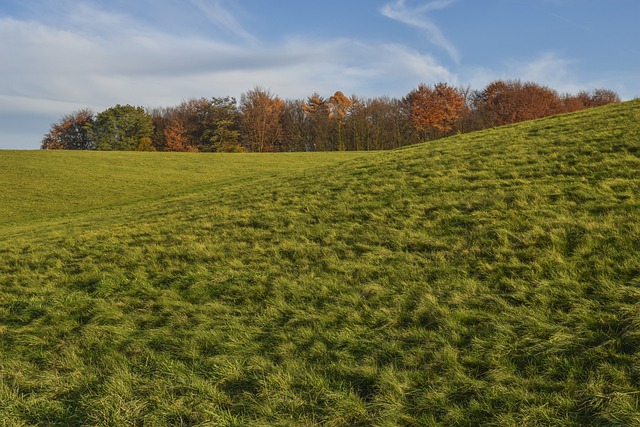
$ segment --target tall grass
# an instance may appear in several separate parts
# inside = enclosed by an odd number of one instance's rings
[[[297,168],[261,171],[261,157],[233,157],[254,164],[227,185],[191,174],[166,197],[147,197],[123,204],[116,194],[68,210],[42,205],[35,213],[27,208],[0,229],[0,418],[6,425],[489,425],[512,426],[561,425],[635,425],[640,423],[640,179],[640,105],[637,101],[457,137],[391,152],[328,160],[318,168],[307,168],[310,156]],[[188,161],[209,162],[217,156],[193,155]],[[81,158],[56,154],[70,164]]]

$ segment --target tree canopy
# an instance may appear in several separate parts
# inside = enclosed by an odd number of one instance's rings
[[[144,108],[118,104],[98,114],[91,128],[91,136],[97,150],[134,150],[141,149],[149,145],[154,130],[153,121],[150,115],[146,112]]]
[[[94,119],[94,113],[89,109],[83,109],[66,115],[57,123],[51,125],[50,131],[43,137],[41,148],[46,149],[86,150],[94,148],[93,141],[90,136],[90,132]]]
[[[464,97],[459,89],[452,87],[445,83],[439,83],[431,87],[422,84],[417,89],[410,92],[406,99],[409,106],[411,121],[417,131],[418,131],[425,137],[430,134],[443,134],[448,132],[453,128],[454,124],[460,117],[462,111],[465,106],[465,102]]]
[[[421,84],[401,99],[388,97],[364,98],[353,95],[349,97],[339,90],[327,98],[316,92],[304,99],[284,100],[266,89],[256,87],[242,94],[239,104],[233,97],[192,98],[171,107],[147,109],[119,104],[95,115],[88,108],[63,116],[42,139],[42,149],[71,149],[233,152],[363,150],[391,149],[427,140],[432,140],[456,133],[461,133],[595,107],[621,101],[614,91],[603,88],[571,94],[561,94],[545,85],[517,80],[495,80],[480,90],[473,90],[469,87],[454,87],[446,83]]]

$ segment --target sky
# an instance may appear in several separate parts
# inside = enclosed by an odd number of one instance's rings
[[[480,89],[496,79],[519,79],[546,85],[562,93],[605,88],[614,90],[625,100],[640,97],[640,0],[169,0],[0,0],[0,149],[37,149],[52,123],[77,110],[90,107],[96,114],[119,103],[153,108],[171,106],[191,98],[232,96],[239,99],[242,93],[259,86],[287,99],[304,99],[315,92],[327,97],[339,90],[348,95],[402,97],[422,83],[429,85],[440,82]]]

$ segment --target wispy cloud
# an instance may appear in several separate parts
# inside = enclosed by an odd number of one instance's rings
[[[561,15],[551,12],[546,12],[548,15],[563,22],[563,23],[568,24],[573,27],[583,31],[587,33],[593,34],[594,32],[591,28],[572,19],[568,18],[565,16]]]
[[[253,43],[257,43],[257,38],[247,31],[238,21],[235,17],[225,6],[222,0],[190,0],[190,3],[194,6],[211,22],[216,26],[225,30],[249,42]]]
[[[531,81],[547,85],[561,92],[573,93],[587,88],[578,82],[572,72],[572,65],[576,62],[569,58],[561,56],[554,52],[549,51],[542,53],[535,57],[522,61],[510,61],[508,64],[508,69],[511,74],[525,81]]]
[[[87,106],[98,112],[117,103],[148,106],[169,106],[192,97],[238,95],[256,85],[267,87],[285,98],[303,98],[316,91],[329,96],[337,90],[362,96],[402,96],[421,82],[441,81],[456,82],[456,76],[432,56],[400,44],[383,44],[347,38],[311,39],[294,35],[280,41],[252,43],[232,15],[220,20],[238,39],[207,31],[167,31],[163,25],[154,25],[148,17],[87,5],[66,14],[67,21],[38,19],[0,18],[0,49],[0,148],[35,148],[50,125],[62,115]],[[93,26],[73,24],[90,15],[98,17]],[[33,124],[25,126],[29,117],[33,118]]]
[[[400,44],[380,44],[346,38],[310,39],[295,35],[273,43],[248,44],[206,32],[199,34],[176,31],[166,32],[162,26],[152,26],[141,17],[88,5],[68,11],[68,25],[10,18],[0,18],[0,39],[8,42],[0,45],[0,61],[3,65],[0,83],[0,96],[20,97],[28,108],[37,111],[37,100],[41,98],[44,112],[52,112],[60,105],[91,105],[97,107],[126,102],[150,105],[165,102],[175,102],[187,97],[211,94],[236,96],[256,84],[267,86],[287,97],[299,97],[317,90],[335,91],[339,89],[365,95],[375,95],[374,85],[392,96],[401,96],[419,82],[442,81],[454,82],[457,77],[432,56]],[[189,0],[218,13],[215,19],[238,34],[249,38],[234,16],[223,8],[221,2],[206,3],[200,0]],[[94,27],[73,25],[87,16],[97,16]],[[363,77],[372,78],[369,83]]]
[[[500,79],[518,79],[546,85],[562,93],[576,93],[581,90],[599,88],[599,83],[595,81],[583,81],[578,78],[576,70],[577,61],[571,58],[562,56],[552,50],[516,60],[503,61],[498,68],[476,67],[471,67],[463,72],[463,78],[473,87],[479,89],[491,82]]]
[[[430,42],[447,52],[447,53],[456,63],[460,64],[461,56],[458,50],[446,37],[434,21],[427,16],[430,12],[443,9],[449,6],[457,0],[438,0],[429,2],[419,6],[412,7],[408,6],[406,0],[397,0],[383,6],[380,11],[384,16],[402,23],[425,31]]]

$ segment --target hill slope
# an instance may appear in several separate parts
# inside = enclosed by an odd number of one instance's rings
[[[203,155],[188,153],[151,153],[83,151],[0,151],[0,188],[4,188],[0,208],[0,224],[21,223],[108,207],[121,207],[134,203],[167,198],[216,186],[225,186],[293,173],[299,173],[356,157],[362,157],[370,153],[281,153],[261,155],[247,154],[241,156],[225,154]]]
[[[352,159],[306,173],[296,172],[228,186],[209,184],[168,197],[127,204],[116,210],[104,207],[62,218],[51,217],[32,226],[6,226],[0,234],[0,420],[17,425],[130,425],[143,422],[152,425],[632,425],[640,423],[640,153],[640,103],[635,101]]]

